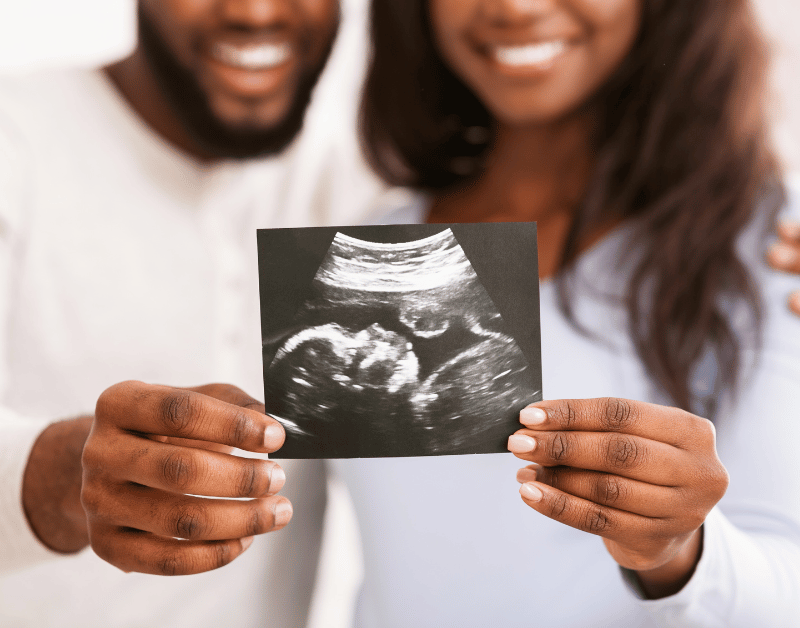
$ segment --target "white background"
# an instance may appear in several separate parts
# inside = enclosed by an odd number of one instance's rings
[[[16,72],[45,67],[99,65],[124,56],[134,45],[135,0],[0,0],[0,72]],[[775,122],[775,139],[788,170],[800,173],[800,40],[796,35],[800,20],[800,3],[796,0],[754,0],[775,51],[772,106]],[[334,485],[332,505],[330,509],[317,595],[309,628],[345,628],[349,623],[350,604],[360,576],[355,523],[342,488]],[[344,0],[358,14],[368,0]]]

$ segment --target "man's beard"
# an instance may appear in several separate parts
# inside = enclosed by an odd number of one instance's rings
[[[333,28],[319,62],[301,73],[288,112],[271,127],[237,127],[220,120],[209,105],[208,99],[194,75],[180,64],[140,5],[138,12],[139,41],[159,88],[181,122],[185,130],[200,149],[211,157],[243,159],[277,154],[283,151],[301,130],[306,110],[309,104],[313,90],[325,66],[334,43],[338,27]]]

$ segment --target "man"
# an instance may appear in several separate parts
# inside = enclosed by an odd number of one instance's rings
[[[380,188],[358,160],[355,142],[340,142],[324,110],[307,120],[311,133],[296,139],[313,89],[331,51],[340,17],[336,0],[140,0],[140,40],[132,56],[100,72],[63,72],[3,81],[0,92],[0,626],[303,626],[311,593],[325,496],[322,467],[316,463],[279,467],[260,456],[282,444],[283,430],[246,394],[261,395],[255,228],[357,222]],[[224,569],[186,578],[157,578],[139,573],[182,574],[205,572],[234,561]],[[354,106],[335,121],[351,129]],[[229,455],[233,447],[254,452],[248,459]],[[357,61],[364,53],[351,46],[346,52]],[[234,385],[190,387],[220,380]]]

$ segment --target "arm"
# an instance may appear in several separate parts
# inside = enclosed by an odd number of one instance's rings
[[[86,517],[80,502],[82,467],[80,462],[82,450],[92,424],[91,416],[51,424],[39,435],[32,448],[25,467],[22,489],[22,502],[25,514],[33,531],[41,542],[52,550],[63,553],[77,552],[87,546],[89,541]]]
[[[126,570],[159,572],[152,548],[171,558],[161,571],[202,571],[237,557],[252,536],[285,525],[292,513],[288,501],[275,495],[284,482],[278,465],[264,460],[248,460],[226,454],[234,446],[265,454],[282,445],[283,429],[261,412],[264,408],[233,387],[213,386],[192,391],[132,384],[114,387],[102,395],[94,418],[52,424],[25,416],[21,410],[1,405],[13,395],[14,354],[9,349],[9,321],[14,321],[19,279],[24,269],[31,213],[27,195],[38,189],[24,156],[26,143],[14,134],[13,123],[5,124],[0,110],[0,570],[22,569],[42,560],[58,559],[58,552],[77,552],[90,541],[97,553]],[[182,412],[182,406],[168,408],[157,399],[191,402],[181,425],[159,423],[159,419]],[[253,501],[199,500],[188,494],[215,497],[252,497]],[[174,536],[194,539],[177,547]],[[144,398],[153,400],[147,412],[142,410]],[[229,447],[215,451],[214,443],[226,443]],[[208,529],[202,530],[204,517],[208,519]],[[200,560],[200,555],[220,560]],[[192,441],[176,440],[187,435]],[[269,428],[270,440],[263,438]]]
[[[0,402],[0,573],[28,566],[57,556],[39,542],[31,530],[23,510],[21,497],[24,471],[33,445],[47,423],[40,418],[23,416]],[[19,258],[23,238],[25,209],[25,161],[21,143],[12,132],[13,127],[4,125],[0,118],[0,329],[5,330],[13,293],[13,279]],[[12,366],[9,361],[5,335],[0,334],[0,395],[4,395],[7,387],[7,374]]]
[[[766,272],[757,278],[765,293],[764,345],[759,353],[745,351],[746,368],[735,400],[726,400],[718,413],[715,449],[731,480],[724,497],[702,494],[715,485],[711,453],[686,457],[686,446],[680,434],[656,437],[651,409],[672,415],[668,425],[674,428],[693,419],[673,409],[640,405],[626,427],[608,425],[605,412],[588,412],[595,422],[607,425],[587,430],[587,434],[599,432],[611,444],[622,434],[628,445],[602,450],[626,454],[614,457],[616,469],[577,459],[580,428],[575,418],[588,413],[556,411],[554,424],[537,426],[525,418],[528,429],[519,433],[544,444],[538,451],[519,456],[538,465],[521,473],[520,480],[540,489],[543,498],[525,501],[542,514],[602,536],[612,556],[622,566],[636,571],[636,581],[644,592],[641,603],[657,625],[670,626],[742,628],[758,624],[779,628],[795,626],[800,612],[800,460],[796,454],[800,437],[797,402],[800,397],[800,322],[785,306],[785,295],[794,278]],[[631,513],[660,518],[652,535],[652,521],[624,522]],[[660,458],[665,465],[681,462],[664,476],[651,463]],[[702,525],[702,545],[695,550],[691,535]],[[662,445],[679,449],[662,457],[655,455]],[[568,402],[542,402],[536,406],[562,408]],[[658,490],[631,484],[630,479],[652,483]],[[702,422],[687,433],[703,433]],[[569,419],[568,426],[557,424],[559,417]],[[665,525],[665,519],[678,521],[680,526]],[[680,487],[678,494],[670,497],[671,487]],[[640,474],[656,472],[652,479]],[[612,417],[628,414],[611,412]]]
[[[785,308],[785,293],[795,281],[793,277],[758,278],[769,283],[764,344],[755,366],[744,380],[735,406],[720,414],[717,446],[721,458],[726,464],[731,480],[728,492],[705,520],[703,554],[692,579],[677,595],[660,600],[642,602],[646,609],[664,625],[741,627],[759,625],[781,628],[796,626],[800,611],[800,466],[797,453],[800,436],[797,401],[800,396],[800,320]]]

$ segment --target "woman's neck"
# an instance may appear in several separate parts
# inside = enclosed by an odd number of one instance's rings
[[[433,202],[429,222],[499,222],[536,221],[539,241],[540,275],[544,277],[552,275],[557,269],[562,248],[574,213],[584,194],[593,163],[593,155],[590,144],[591,129],[587,120],[583,118],[551,125],[521,128],[501,127],[482,174],[478,179],[456,189],[439,195]]]

